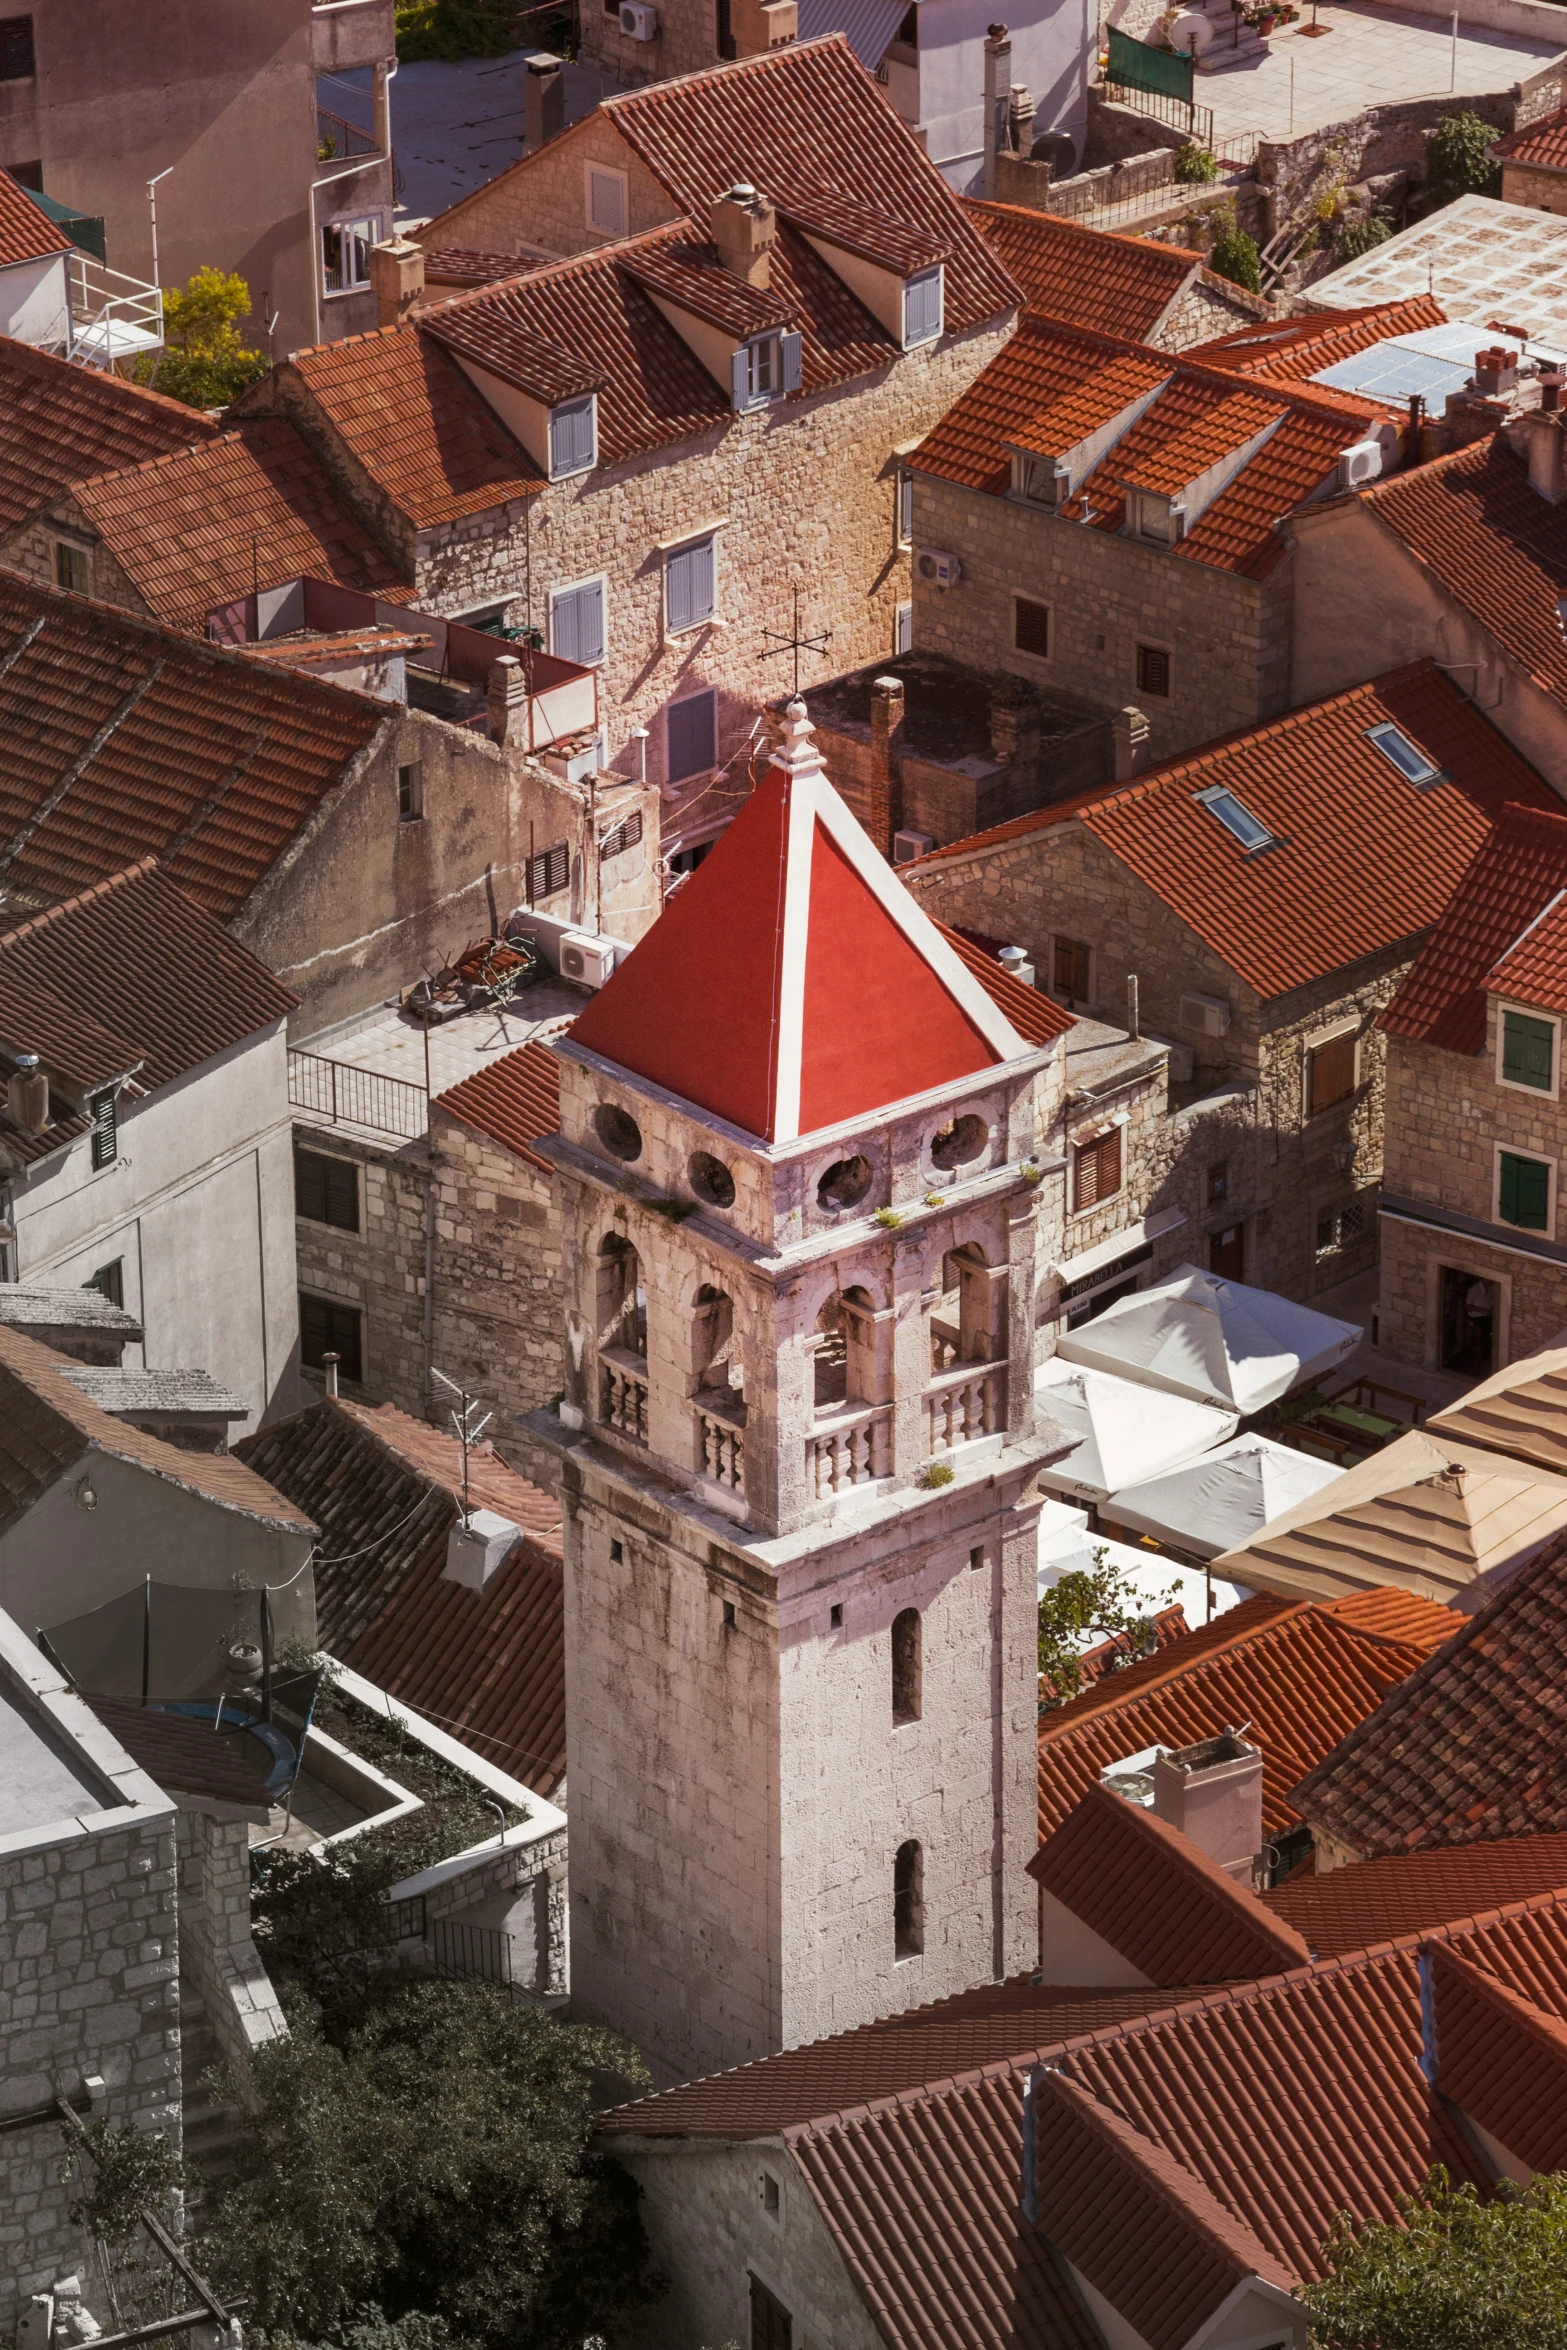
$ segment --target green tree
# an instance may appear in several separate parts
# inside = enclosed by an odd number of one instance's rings
[[[1260,255],[1254,239],[1239,226],[1233,207],[1225,206],[1214,214],[1216,232],[1208,254],[1208,266],[1217,274],[1255,293],[1260,291]]]
[[[1466,193],[1500,194],[1501,167],[1489,159],[1487,149],[1501,135],[1496,128],[1470,110],[1440,119],[1427,138],[1427,195],[1431,209],[1446,204]]]
[[[1541,2174],[1522,2191],[1505,2184],[1493,2200],[1483,2202],[1471,2184],[1454,2189],[1441,2168],[1431,2171],[1421,2192],[1400,2200],[1401,2223],[1373,2222],[1357,2230],[1347,2214],[1340,2214],[1324,2249],[1330,2274],[1302,2289],[1317,2350],[1567,2350],[1567,2174]]]
[[[1066,1703],[1080,1689],[1079,1641],[1088,1632],[1104,1639],[1135,1631],[1149,1622],[1149,1611],[1131,1581],[1111,1562],[1105,1545],[1095,1548],[1093,1569],[1066,1572],[1038,1603],[1038,1667],[1055,1704]],[[1180,1588],[1174,1585],[1162,1604],[1172,1604]]]
[[[396,48],[399,63],[431,59],[454,60],[469,56],[500,56],[517,44],[517,0],[397,0],[395,11]]]
[[[1393,233],[1391,217],[1384,208],[1377,207],[1361,217],[1350,220],[1340,231],[1335,242],[1335,261],[1342,263],[1358,258],[1388,239]]]
[[[1175,182],[1183,184],[1211,183],[1218,176],[1219,166],[1212,153],[1195,141],[1189,141],[1176,151],[1173,159],[1172,172]]]
[[[247,2323],[293,2340],[361,2340],[366,2350],[439,2350],[439,2325],[476,2350],[575,2350],[662,2289],[649,2269],[634,2183],[617,2165],[588,2151],[598,2082],[607,2071],[644,2085],[635,2057],[604,2033],[566,2026],[484,1984],[425,1982],[398,1987],[337,2045],[308,2022],[258,2053],[253,2066],[258,2107],[235,2174],[222,2189],[200,2253],[229,2292],[249,2295]]]
[[[244,277],[207,266],[196,271],[183,290],[171,286],[163,292],[166,345],[162,353],[148,353],[133,364],[135,379],[191,406],[204,409],[223,406],[266,372],[267,362],[260,352],[243,346],[238,324],[251,310],[250,292]]]

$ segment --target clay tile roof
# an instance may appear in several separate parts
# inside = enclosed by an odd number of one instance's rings
[[[22,1516],[69,1468],[91,1451],[114,1456],[219,1506],[294,1535],[307,1536],[315,1532],[312,1521],[235,1455],[210,1455],[183,1450],[139,1430],[101,1410],[71,1383],[69,1360],[12,1328],[0,1326],[0,1527]]]
[[[387,705],[328,683],[253,661],[116,609],[94,604],[11,573],[0,576],[0,882],[47,898],[68,898],[150,855],[185,895],[224,919],[240,907],[352,761],[389,722]],[[77,773],[78,763],[100,735],[99,748]]]
[[[1402,541],[1451,597],[1545,693],[1567,701],[1567,644],[1559,603],[1567,591],[1567,537],[1560,510],[1530,488],[1525,463],[1498,434],[1357,493],[1377,522]]]
[[[1439,919],[1496,819],[1510,802],[1559,809],[1557,797],[1448,678],[1428,660],[1188,753],[1126,786],[1107,786],[934,851],[913,869],[922,872],[1068,821],[1080,821],[1262,997],[1271,997],[1415,937]],[[1422,791],[1409,784],[1370,739],[1371,728],[1391,722],[1444,772],[1448,780]],[[1250,855],[1195,795],[1210,787],[1227,788],[1274,836],[1274,846]]]
[[[1556,2172],[1567,2166],[1567,2024],[1449,1946],[1438,1945],[1430,1955],[1439,2090],[1471,2120],[1494,2137],[1533,2172]]]
[[[1567,1831],[1567,1691],[1559,1666],[1567,1647],[1567,1537],[1559,1537],[1512,1579],[1439,1650],[1306,1773],[1292,1792],[1302,1812],[1355,1854],[1367,1855]]]
[[[8,529],[49,502],[69,484],[213,439],[220,429],[212,418],[95,367],[77,365],[6,336],[0,336],[0,528]]]
[[[1454,1629],[1451,1611],[1411,1599],[1404,1637],[1369,1632],[1356,1621],[1357,1600],[1326,1607],[1258,1596],[1039,1718],[1039,1835],[1044,1842],[1106,1769],[1155,1745],[1181,1747],[1249,1722],[1248,1737],[1264,1752],[1263,1823],[1267,1836],[1281,1835],[1300,1822],[1289,1793],[1306,1768],[1330,1753],[1336,1740],[1365,1719]],[[1415,1629],[1423,1607],[1425,1631]]]
[[[1028,1865],[1028,1873],[1151,1982],[1174,1986],[1279,1972],[1309,1959],[1308,1946],[1293,1928],[1270,1917],[1260,1902],[1188,1838],[1139,1805],[1094,1782]]]
[[[1300,1868],[1260,1898],[1277,1920],[1294,1928],[1316,1957],[1333,1957],[1432,1930],[1556,1890],[1567,1892],[1567,1834],[1522,1837],[1408,1854],[1386,1854],[1321,1872]]]
[[[374,1410],[334,1397],[246,1438],[235,1450],[318,1517],[322,1535],[315,1570],[319,1637],[329,1651],[547,1798],[560,1786],[566,1769],[560,1505],[482,1446],[470,1454],[470,1499],[522,1528],[521,1539],[480,1593],[444,1579],[448,1535],[458,1513],[462,1462],[456,1438],[385,1405]]]
[[[294,426],[278,418],[245,421],[215,440],[82,484],[74,502],[159,619],[199,630],[210,610],[251,593],[254,582],[266,589],[306,574],[400,602],[411,590],[350,512]]]
[[[1138,342],[1148,342],[1203,260],[1198,252],[1138,237],[1109,233],[1019,207],[977,199],[964,199],[964,209],[1023,290],[1028,310],[1067,324]]]
[[[1216,464],[1240,451],[1257,436],[1280,423],[1279,411],[1266,400],[1245,392],[1238,392],[1218,402],[1165,442],[1145,445],[1121,463],[1117,476],[1125,485],[1174,497]]]
[[[537,264],[513,254],[499,254],[468,248],[448,247],[425,253],[425,284],[456,285],[465,288],[475,287],[518,275]]]
[[[1567,884],[1562,893],[1508,954],[1493,967],[1486,979],[1486,993],[1508,997],[1555,1011],[1567,1011],[1567,895]]]
[[[807,233],[899,275],[907,275],[941,262],[952,249],[952,234],[911,229],[884,212],[873,210],[838,194],[817,188],[803,194],[794,191],[778,203],[779,215]]]
[[[423,330],[460,358],[467,358],[538,402],[548,405],[599,389],[605,379],[597,359],[560,345],[531,325],[520,332],[506,304],[489,298],[481,303],[454,302],[427,316]]]
[[[62,229],[33,202],[27,192],[5,171],[0,169],[0,268],[70,252],[71,242]]]
[[[623,265],[634,282],[739,340],[790,324],[788,305],[770,288],[753,287],[721,264],[715,247],[693,239],[648,250]]]
[[[375,332],[296,353],[287,364],[342,439],[350,455],[418,529],[429,528],[519,501],[545,485],[537,463],[520,447],[440,344],[411,326]]]
[[[1567,885],[1567,813],[1536,805],[1504,807],[1453,892],[1443,915],[1378,1023],[1390,1033],[1455,1052],[1475,1055],[1484,1049],[1487,1022],[1486,997],[1495,984],[1495,971]]]
[[[1567,109],[1560,109],[1496,141],[1488,150],[1493,157],[1543,169],[1567,171]]]
[[[487,1065],[437,1097],[433,1106],[487,1135],[542,1172],[550,1173],[550,1162],[530,1146],[557,1130],[559,1123],[559,1063],[553,1051],[537,1039]]]
[[[1153,2350],[1180,2350],[1236,2287],[1254,2275],[1287,2291],[1292,2275],[1231,2209],[1171,2154],[1061,2072],[1046,2070],[1036,2081],[1033,2107],[1040,2230]]]
[[[1304,382],[1318,373],[1381,342],[1448,323],[1443,306],[1428,294],[1355,311],[1311,314],[1296,318],[1259,322],[1191,348],[1188,355],[1247,376],[1279,382]]]
[[[1050,402],[1037,417],[1019,426],[1009,444],[1041,455],[1064,456],[1087,437],[1110,423],[1131,405],[1170,381],[1170,366],[1155,355],[1131,351],[1113,360]]]
[[[431,648],[433,637],[381,624],[374,624],[361,628],[336,631],[301,631],[271,642],[248,642],[239,648],[252,660],[302,666],[357,656],[412,654]]]
[[[1077,1023],[1074,1017],[1047,996],[1015,979],[990,953],[959,932],[939,922],[934,925],[959,958],[975,976],[1018,1034],[1030,1045],[1045,1045]]]
[[[135,1763],[168,1793],[196,1796],[244,1808],[265,1819],[271,1803],[264,1774],[229,1737],[215,1736],[211,1728],[198,1720],[87,1691],[84,1702]]]
[[[1276,428],[1169,551],[1169,560],[1198,562],[1254,579],[1267,576],[1285,553],[1280,520],[1331,482],[1338,458],[1378,412],[1374,404],[1311,388],[1263,386],[1182,355],[1167,361],[1168,385],[1102,458],[1061,513],[1109,533],[1121,531],[1126,513],[1122,481],[1138,479],[1174,442],[1190,438],[1193,452],[1208,448],[1207,464],[1242,445],[1258,427],[1241,428],[1231,402],[1241,395],[1278,420]],[[1129,354],[1129,344],[1031,313],[909,460],[916,468],[989,495],[1004,497],[1011,484],[1009,448],[1025,428],[1067,393],[1084,389],[1092,376]]]

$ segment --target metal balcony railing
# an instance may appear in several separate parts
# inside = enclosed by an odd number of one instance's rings
[[[377,157],[382,151],[374,135],[335,112],[317,107],[318,161],[322,163]]]
[[[115,271],[81,248],[73,248],[67,259],[69,311],[67,357],[78,362],[104,367],[163,347],[164,340],[163,295],[157,287]]]
[[[428,1131],[428,1097],[424,1087],[377,1071],[329,1059],[302,1050],[290,1049],[288,1056],[290,1105],[336,1124],[345,1124],[420,1140]]]

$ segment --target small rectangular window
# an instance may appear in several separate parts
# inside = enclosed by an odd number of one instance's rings
[[[624,1563],[624,1548],[623,1543],[620,1539],[612,1538],[609,1545],[611,1562],[618,1564]]]
[[[321,231],[323,290],[328,296],[366,288],[370,282],[370,252],[380,233],[379,216],[326,224]]]
[[[563,841],[533,855],[529,864],[529,904],[536,904],[567,889],[570,877],[570,853],[568,843]]]
[[[764,2172],[761,2176],[761,2199],[764,2211],[775,2220],[779,2217],[781,2205],[781,2192],[778,2180],[769,2173]]]
[[[590,227],[604,234],[617,237],[624,234],[626,225],[625,176],[620,172],[589,165],[587,169],[587,219]],[[618,17],[618,0],[613,11]]]
[[[418,761],[398,766],[398,813],[400,822],[412,822],[421,819],[424,813],[422,766]]]
[[[841,1629],[843,1625],[843,1607],[841,1603],[833,1603],[830,1608],[830,1629]]]
[[[103,1171],[114,1166],[118,1156],[117,1131],[117,1098],[114,1090],[108,1089],[91,1098],[87,1106],[91,1122],[90,1149],[92,1171]]]
[[[667,774],[669,783],[677,783],[711,770],[716,763],[716,694],[710,690],[670,705],[667,714]]]
[[[1553,1087],[1555,1031],[1553,1022],[1506,1010],[1503,1014],[1502,1077],[1508,1083],[1549,1092]]]
[[[907,349],[935,339],[942,333],[943,315],[943,267],[939,264],[905,280],[903,306],[904,327],[903,344]]]
[[[30,15],[0,19],[0,82],[34,77],[36,71],[33,19]]]
[[[1307,1050],[1307,1115],[1310,1119],[1354,1094],[1356,1082],[1357,1035],[1350,1031]]]
[[[294,1151],[296,1212],[302,1218],[356,1233],[361,1229],[358,1170],[355,1163],[297,1145]]]
[[[302,1363],[309,1369],[324,1369],[324,1356],[329,1352],[338,1354],[340,1377],[355,1383],[362,1383],[362,1314],[358,1308],[300,1292],[299,1301]]]
[[[1051,943],[1052,991],[1073,1001],[1087,1001],[1090,994],[1090,947],[1084,942],[1058,936]]]
[[[1161,497],[1145,497],[1137,499],[1137,528],[1142,537],[1168,546],[1172,538],[1173,518],[1169,501]]]
[[[894,641],[893,648],[894,658],[912,652],[913,607],[912,602],[904,602],[895,606],[894,621]]]
[[[1499,1153],[1498,1220],[1517,1228],[1544,1233],[1549,1231],[1551,1169],[1547,1163],[1506,1151]]]
[[[118,1258],[96,1270],[84,1287],[96,1291],[115,1307],[124,1309],[123,1259]]]
[[[1049,635],[1050,612],[1046,605],[1018,595],[1014,600],[1014,646],[1019,651],[1038,658],[1048,658],[1050,648]]]
[[[1157,698],[1168,698],[1170,693],[1171,658],[1167,649],[1139,643],[1136,648],[1136,682],[1138,691]]]
[[[1275,836],[1233,793],[1218,785],[1193,795],[1197,804],[1205,807],[1248,853],[1254,853],[1274,845]]]
[[[84,595],[88,593],[88,561],[86,551],[61,542],[55,544],[55,567],[57,584],[67,592]]]
[[[603,837],[600,848],[600,862],[605,863],[640,844],[643,837],[643,817],[641,811],[635,811]]]
[[[1122,1130],[1118,1125],[1104,1135],[1076,1147],[1073,1154],[1073,1212],[1081,1212],[1112,1196],[1120,1190],[1122,1181]]]
[[[1385,723],[1368,730],[1368,738],[1407,780],[1418,787],[1444,779],[1443,772],[1396,725]]]
[[[712,535],[671,551],[665,559],[666,629],[673,634],[711,621],[715,613],[716,581],[716,538]]]
[[[1228,1196],[1228,1162],[1218,1162],[1207,1169],[1207,1203],[1211,1206],[1223,1204]]]
[[[605,659],[605,596],[603,579],[597,579],[550,593],[550,650],[558,657],[592,667]]]
[[[551,408],[549,426],[551,479],[560,479],[592,468],[597,463],[596,396],[591,393],[556,405]]]
[[[912,545],[914,533],[913,507],[914,477],[912,470],[902,466],[897,475],[897,538],[900,546]]]

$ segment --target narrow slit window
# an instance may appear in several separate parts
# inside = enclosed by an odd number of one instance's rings
[[[920,1719],[922,1707],[922,1622],[919,1610],[909,1607],[895,1617],[892,1628],[892,1715],[895,1726],[910,1723]]]
[[[1231,792],[1220,786],[1214,786],[1193,796],[1239,843],[1248,854],[1256,853],[1275,844],[1276,836]]]
[[[118,1156],[117,1129],[117,1096],[111,1088],[99,1093],[89,1101],[88,1107],[91,1124],[90,1150],[92,1171],[104,1171],[114,1166]]]
[[[924,1925],[923,1858],[921,1844],[911,1838],[898,1848],[894,1865],[894,1930],[895,1958],[901,1960],[920,1955],[924,1946]]]

